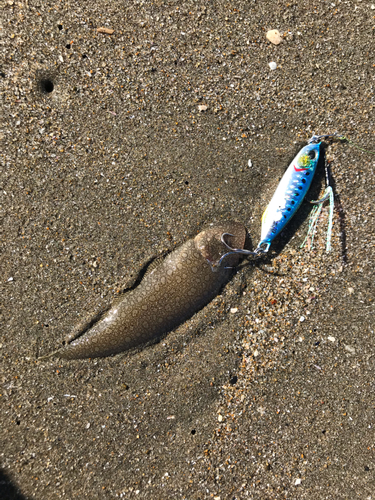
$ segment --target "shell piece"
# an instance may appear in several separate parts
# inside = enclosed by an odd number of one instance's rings
[[[274,30],[270,30],[267,32],[266,37],[269,41],[275,45],[281,44],[282,38],[279,31],[275,29]]]
[[[115,305],[89,330],[85,334],[57,352],[57,356],[67,359],[74,359],[92,357],[103,357],[118,353],[157,338],[178,326],[214,298],[233,273],[228,267],[233,267],[239,262],[240,256],[232,254],[224,258],[223,264],[213,271],[210,264],[218,261],[228,250],[221,241],[222,233],[228,233],[226,240],[231,246],[243,249],[247,232],[244,226],[235,221],[215,225],[200,233],[168,255],[162,263],[146,275],[137,288],[125,294],[124,298]]]

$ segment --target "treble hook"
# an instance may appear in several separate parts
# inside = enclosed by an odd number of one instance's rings
[[[239,254],[248,256],[259,257],[262,252],[263,254],[263,249],[257,249],[258,251],[253,252],[248,250],[235,248],[231,247],[225,240],[225,237],[228,236],[234,237],[234,235],[229,233],[223,233],[221,236],[221,241],[229,251],[223,255],[221,257],[219,260],[213,263],[208,259],[207,259],[213,271],[220,266],[223,260],[228,256],[232,254]],[[226,269],[230,269],[232,267],[226,267]]]

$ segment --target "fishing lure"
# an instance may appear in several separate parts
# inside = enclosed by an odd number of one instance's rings
[[[261,239],[255,252],[262,253],[268,252],[271,244],[275,237],[281,232],[298,210],[311,184],[319,159],[321,142],[312,142],[303,148],[294,159],[283,176],[271,200],[262,217],[262,222]]]
[[[284,228],[295,214],[300,206],[310,186],[316,170],[320,155],[321,140],[346,140],[345,136],[336,133],[321,135],[313,135],[308,142],[307,146],[303,148],[294,159],[286,171],[279,184],[271,200],[262,217],[262,224],[261,239],[254,253],[259,255],[267,253],[273,240]],[[329,252],[331,248],[331,238],[333,219],[334,196],[329,181],[328,169],[326,167],[326,189],[321,199],[310,202],[316,205],[311,215],[308,234],[302,246],[304,245],[309,236],[313,239],[314,234],[319,216],[324,202],[329,199],[329,220],[327,234],[326,251]]]
[[[364,152],[375,155],[375,152],[362,148],[343,135],[336,132],[331,134],[319,135],[314,135],[309,139],[307,144],[297,155],[287,169],[262,217],[261,239],[256,249],[252,252],[244,249],[230,247],[224,239],[229,233],[223,233],[221,237],[222,242],[229,252],[213,265],[220,265],[222,260],[232,253],[241,254],[257,258],[267,253],[275,237],[281,232],[298,210],[311,184],[319,159],[321,142],[331,140],[343,141]],[[331,251],[331,240],[333,221],[334,197],[333,190],[330,184],[328,170],[326,165],[326,189],[321,199],[309,202],[316,205],[310,216],[308,233],[300,248],[302,248],[309,239],[311,247],[317,224],[324,202],[329,200],[329,216],[326,240],[326,252]]]
[[[331,139],[340,139],[344,138],[337,133],[331,134],[312,136],[307,145],[303,147],[293,160],[284,174],[269,204],[263,214],[262,221],[261,237],[257,247],[253,252],[242,249],[237,249],[231,248],[226,244],[223,233],[222,241],[230,252],[242,254],[257,257],[267,253],[274,239],[286,226],[298,210],[310,187],[312,181],[319,161],[321,141]],[[322,199],[310,202],[317,205],[318,208],[314,211],[310,224],[308,236],[315,231],[317,221],[323,204],[328,198],[330,201],[330,217],[327,235],[327,243],[326,250],[330,251],[330,242],[332,226],[333,212],[333,204],[334,200],[332,188],[329,184],[329,179],[327,174],[327,187]]]

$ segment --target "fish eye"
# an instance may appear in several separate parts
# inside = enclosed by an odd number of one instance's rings
[[[308,154],[309,158],[313,160],[314,158],[315,160],[316,154],[315,150],[312,150],[308,152]]]

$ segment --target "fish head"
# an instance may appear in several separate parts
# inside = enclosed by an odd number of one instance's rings
[[[319,160],[320,148],[320,142],[318,143],[313,143],[309,144],[301,149],[301,150],[295,159],[294,164],[294,170],[297,172],[310,170],[315,171],[316,166]]]
[[[246,241],[246,229],[242,224],[235,221],[228,221],[218,224],[213,224],[207,229],[202,231],[195,237],[194,242],[196,248],[205,260],[210,263],[211,267],[214,268],[223,255],[230,253],[227,246],[226,247],[222,240],[222,235],[227,236],[225,241],[232,249],[243,249]],[[219,270],[223,271],[226,266],[236,266],[241,258],[238,254],[232,254],[227,257],[225,261],[225,266],[221,266]]]

